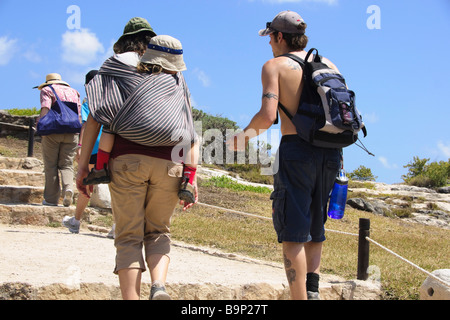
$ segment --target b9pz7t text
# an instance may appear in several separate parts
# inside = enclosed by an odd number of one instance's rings
[[[268,305],[226,305],[225,308],[225,314],[230,315],[265,315],[266,313],[266,307],[268,307]]]

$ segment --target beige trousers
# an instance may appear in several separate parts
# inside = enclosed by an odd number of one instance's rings
[[[44,198],[46,202],[53,204],[58,204],[61,194],[61,186],[64,193],[67,189],[73,191],[74,175],[73,163],[79,138],[79,134],[53,134],[51,135],[42,137],[42,145],[45,179],[45,183]],[[62,176],[60,180],[59,174]]]
[[[142,155],[129,154],[110,160],[111,177],[112,181],[109,186],[113,213],[116,226],[115,232],[116,262],[115,273],[123,269],[137,269],[146,270],[145,262],[150,255],[157,254],[169,256],[170,252],[170,228],[172,215],[178,202],[178,192],[181,182],[183,166],[169,161]],[[145,254],[145,260],[143,254],[143,247]]]

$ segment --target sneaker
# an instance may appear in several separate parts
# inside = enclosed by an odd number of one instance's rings
[[[80,221],[76,220],[75,217],[73,217],[65,216],[63,219],[63,225],[68,228],[71,233],[78,234],[80,229]]]
[[[72,190],[68,190],[65,192],[64,201],[63,199],[63,204],[65,207],[69,207],[73,202],[73,192]]]
[[[115,239],[115,223],[112,227],[112,228],[109,233],[108,232],[107,238],[111,239]]]
[[[87,186],[88,185],[109,184],[111,181],[110,175],[108,170],[106,166],[104,166],[106,167],[100,170],[96,170],[94,167],[88,175],[83,181],[83,185]]]
[[[150,300],[172,300],[170,296],[168,295],[164,286],[159,284],[153,284],[151,288]]]
[[[321,300],[320,297],[319,292],[317,292],[307,291],[307,296],[308,300]]]
[[[194,191],[194,186],[188,182],[188,179],[186,179],[181,185],[178,195],[179,199],[183,201],[188,204],[189,203],[195,203],[195,198],[194,194],[195,190]]]
[[[42,205],[47,206],[57,207],[58,205],[59,204],[55,204],[49,203],[45,200],[43,200]]]

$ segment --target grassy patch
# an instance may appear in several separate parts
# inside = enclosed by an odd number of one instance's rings
[[[349,182],[349,188],[360,188],[371,189],[371,190],[375,189],[375,184],[370,182],[362,181],[358,181],[350,179]]]
[[[204,187],[211,187],[211,186],[230,189],[236,191],[247,191],[266,194],[270,194],[272,191],[270,188],[266,187],[247,185],[241,184],[233,180],[229,177],[223,176],[218,177],[213,177],[210,179],[203,182]]]
[[[0,146],[0,155],[6,157],[14,157],[18,154],[15,151],[3,146]]]
[[[93,220],[92,218],[91,224],[98,226],[111,228],[112,227],[114,223],[112,215],[104,215],[106,216],[101,215],[100,216],[96,216]]]
[[[36,109],[36,107],[34,107],[30,109],[19,109],[15,108],[7,110],[8,111],[10,115],[21,116],[30,116],[39,115],[40,113],[40,109]]]

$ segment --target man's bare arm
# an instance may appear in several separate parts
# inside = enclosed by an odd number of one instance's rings
[[[264,94],[263,95],[263,100],[266,99],[275,99],[277,102],[279,99],[278,95],[277,95],[273,93],[269,92]]]

